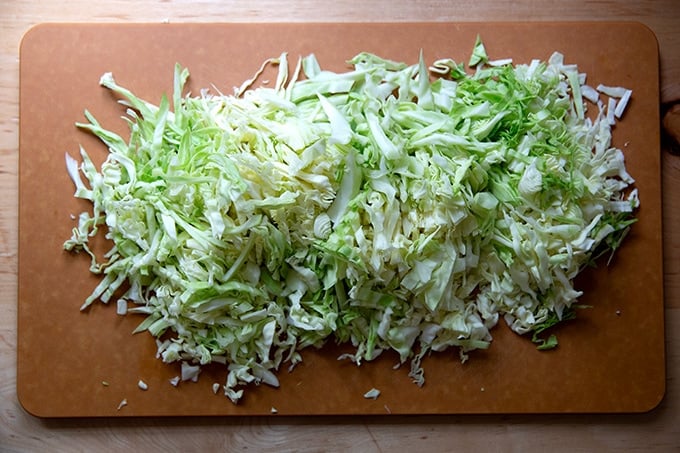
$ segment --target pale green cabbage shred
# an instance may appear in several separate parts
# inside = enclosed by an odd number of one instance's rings
[[[100,84],[121,96],[128,107],[129,141],[105,129],[86,111],[88,123],[78,125],[99,137],[110,150],[99,172],[81,147],[82,164],[67,155],[67,169],[76,186],[75,196],[92,202],[93,213],[82,212],[65,249],[87,251],[92,257],[91,271],[104,276],[82,308],[97,300],[132,304],[126,312],[147,315],[136,332],[147,330],[158,339],[158,355],[164,362],[203,365],[216,361],[229,367],[223,392],[236,403],[249,382],[278,386],[277,372],[285,362],[292,366],[302,360],[301,350],[333,341],[352,344],[352,353],[341,356],[360,364],[388,350],[397,351],[400,364],[410,360],[410,377],[421,386],[425,380],[421,361],[427,353],[456,347],[463,361],[468,351],[489,347],[492,329],[502,317],[519,335],[561,320],[582,295],[572,284],[578,273],[601,253],[616,248],[632,222],[638,199],[620,149],[613,147],[606,105],[598,99],[596,115],[588,119],[580,90],[593,94],[575,65],[566,65],[558,52],[546,62],[490,65],[482,44],[477,40],[471,72],[452,60],[438,60],[428,69],[421,54],[419,64],[407,65],[364,52],[351,59],[352,71],[338,73],[322,70],[313,54],[301,59],[290,73],[286,53],[267,62],[278,65],[278,77],[273,87],[244,85],[231,96],[205,90],[195,97],[184,93],[188,70],[176,65],[173,98],[163,97],[158,106],[138,98],[105,73]],[[91,251],[88,242],[102,226],[113,248],[101,259]]]

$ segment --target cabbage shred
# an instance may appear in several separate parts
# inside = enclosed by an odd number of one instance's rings
[[[571,317],[581,292],[573,287],[574,277],[601,254],[615,250],[633,221],[639,201],[621,151],[612,146],[607,104],[595,98],[575,65],[566,65],[558,52],[548,60],[513,65],[509,59],[490,66],[482,42],[477,40],[470,74],[454,60],[439,60],[428,68],[421,53],[419,64],[407,65],[364,52],[351,59],[352,70],[340,74],[322,69],[313,54],[299,60],[291,74],[285,53],[267,62],[279,65],[276,86],[251,88],[246,82],[233,96],[202,91],[197,97],[183,94],[189,70],[176,65],[173,98],[163,97],[157,106],[139,98],[105,73],[100,83],[124,99],[130,132],[128,141],[101,126],[90,113],[80,127],[98,136],[110,150],[99,171],[81,147],[81,164],[67,154],[67,167],[76,187],[75,196],[92,202],[92,212],[82,212],[65,249],[90,253],[91,271],[104,276],[82,307],[116,298],[120,308],[146,316],[135,332],[147,331],[157,338],[159,357],[165,362],[202,365],[217,361],[229,368],[223,392],[237,403],[247,383],[278,385],[276,373],[284,362],[294,367],[305,347],[321,347],[329,340],[353,345],[353,353],[342,356],[359,364],[395,350],[401,364],[410,361],[410,375],[419,386],[425,382],[421,361],[428,352],[456,348],[464,361],[469,351],[490,346],[492,329],[502,318],[518,335],[540,330]],[[105,257],[96,257],[87,244],[101,227],[112,245]],[[588,119],[582,90],[598,112]]]

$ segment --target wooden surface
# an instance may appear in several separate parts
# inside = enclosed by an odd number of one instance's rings
[[[665,400],[651,413],[632,415],[470,416],[296,418],[216,418],[46,420],[37,419],[22,411],[16,398],[17,220],[18,104],[18,42],[32,24],[48,21],[107,22],[151,21],[190,22],[239,21],[386,21],[438,20],[457,21],[539,20],[565,19],[638,20],[652,28],[659,41],[661,64],[661,100],[666,106],[680,99],[680,5],[675,1],[650,1],[570,2],[568,7],[560,1],[468,2],[355,2],[342,1],[328,2],[306,1],[162,2],[154,3],[105,0],[95,3],[78,0],[69,2],[10,1],[0,5],[0,65],[0,83],[0,451],[123,451],[133,448],[139,451],[185,450],[314,451],[390,451],[394,450],[465,451],[522,451],[550,449],[560,451],[677,451],[680,445],[680,339],[680,232],[680,202],[676,201],[680,185],[680,156],[660,149],[663,167],[664,251],[666,306],[667,387]]]

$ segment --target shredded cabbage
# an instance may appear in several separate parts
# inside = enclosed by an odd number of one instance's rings
[[[629,101],[631,91],[599,85],[597,90],[585,85],[585,76],[556,52],[549,60],[513,65],[510,59],[490,61],[479,37],[470,60],[472,74],[454,60],[438,60],[428,69],[421,53],[418,64],[408,65],[363,52],[351,59],[352,70],[340,74],[322,69],[313,54],[301,59],[292,74],[285,53],[264,63],[279,65],[276,86],[252,88],[254,77],[229,95],[202,92],[198,96],[183,95],[189,70],[176,65],[173,98],[163,97],[157,105],[142,100],[105,73],[100,83],[124,99],[130,131],[129,141],[102,127],[90,113],[78,126],[98,136],[110,151],[99,171],[83,148],[80,162],[66,154],[66,166],[75,186],[75,196],[92,202],[92,212],[82,212],[65,249],[88,252],[92,271],[104,277],[82,306],[116,299],[121,313],[138,313],[145,317],[135,332],[147,331],[158,338],[158,356],[165,362],[182,362],[182,380],[197,380],[200,365],[216,362],[227,366],[224,394],[237,403],[247,383],[278,385],[276,373],[283,363],[297,364],[305,347],[322,347],[329,339],[353,345],[353,353],[342,356],[359,364],[395,350],[401,364],[410,360],[410,375],[419,386],[425,382],[421,361],[430,352],[456,347],[463,361],[471,350],[489,347],[492,329],[501,317],[517,334],[535,333],[571,317],[581,292],[572,285],[578,273],[602,254],[615,249],[632,223],[639,201],[621,151],[611,145],[611,120],[624,112],[609,113],[597,91]],[[101,227],[112,246],[104,258],[96,258],[88,243]],[[542,348],[555,346],[556,339],[534,339]],[[589,119],[585,99],[599,110]]]

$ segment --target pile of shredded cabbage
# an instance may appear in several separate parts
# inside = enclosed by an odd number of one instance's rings
[[[392,349],[403,363],[410,360],[410,375],[420,386],[425,381],[421,361],[427,353],[455,347],[464,361],[467,351],[488,347],[500,316],[518,334],[538,332],[571,316],[581,293],[572,284],[578,273],[603,253],[615,250],[632,222],[639,201],[621,151],[611,146],[611,128],[631,97],[629,89],[586,85],[585,75],[555,52],[548,61],[513,65],[511,60],[489,61],[483,43],[478,39],[468,66],[448,60],[408,65],[363,52],[350,60],[353,69],[343,74],[322,70],[313,54],[301,59],[291,73],[285,54],[264,63],[279,65],[274,87],[254,86],[254,78],[230,94],[183,95],[188,70],[176,66],[173,96],[153,105],[118,85],[108,72],[100,84],[121,96],[128,107],[129,141],[107,130],[87,111],[88,124],[78,124],[108,145],[109,155],[99,171],[81,147],[81,163],[66,154],[67,169],[76,187],[75,196],[92,202],[93,211],[81,213],[65,249],[90,253],[91,271],[104,276],[82,308],[96,301],[117,300],[119,312],[146,315],[136,332],[147,331],[157,338],[159,356],[165,362],[201,365],[217,362],[229,367],[223,392],[236,403],[248,382],[279,386],[276,374],[282,364],[298,364],[302,349],[332,341],[351,344],[354,352],[343,357],[359,364]],[[100,227],[113,246],[101,259],[87,245]],[[542,348],[556,345],[553,338],[537,340]],[[595,115],[585,115],[588,106],[598,109]]]

